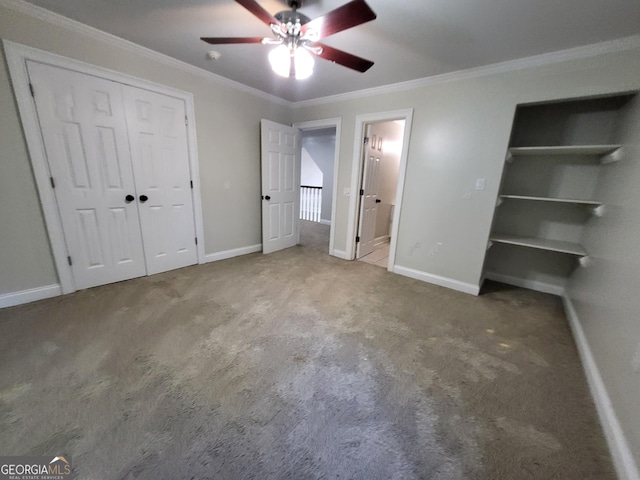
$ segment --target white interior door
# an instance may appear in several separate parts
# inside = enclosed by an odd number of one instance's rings
[[[366,152],[362,186],[363,194],[361,197],[359,235],[359,241],[357,244],[357,253],[356,257],[360,258],[372,252],[374,247],[378,200],[379,180],[379,172],[380,158],[376,156],[375,149],[372,144],[371,148]]]
[[[138,205],[148,274],[154,274],[190,265],[197,264],[196,237],[187,136],[185,105],[183,100],[134,87],[124,86],[124,95]]]
[[[145,275],[146,272],[130,155],[124,113],[122,92],[119,84],[96,77],[28,61],[27,66],[31,83],[34,87],[36,108],[44,145],[55,193],[76,288],[86,288]]]
[[[261,172],[262,180],[262,241],[264,253],[269,253],[296,245],[299,239],[299,208],[301,136],[297,129],[289,126],[279,124],[263,119],[261,123]]]

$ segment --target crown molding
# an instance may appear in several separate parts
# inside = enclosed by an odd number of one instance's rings
[[[640,34],[613,40],[517,59],[428,77],[350,92],[322,97],[303,101],[293,102],[293,108],[299,108],[322,105],[333,102],[338,102],[384,94],[392,93],[463,80],[510,72],[560,63],[568,61],[593,57],[640,48]]]
[[[628,50],[640,47],[640,34],[594,44],[567,49],[443,74],[350,92],[294,102],[226,78],[174,58],[73,20],[22,0],[0,0],[0,5],[46,22],[109,44],[156,61],[160,63],[255,96],[270,102],[290,108],[301,108],[398,92],[468,79],[521,70]]]
[[[94,39],[139,55],[162,64],[238,90],[258,97],[265,100],[291,108],[292,102],[254,88],[226,78],[135,43],[87,25],[38,6],[29,3],[23,0],[0,0],[0,6],[2,6],[48,23]]]

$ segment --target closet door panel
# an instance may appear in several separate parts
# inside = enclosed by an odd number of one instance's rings
[[[184,101],[173,97],[133,87],[124,87],[124,93],[134,176],[139,202],[139,209],[147,268],[150,274],[157,273],[197,263],[196,239],[186,124],[186,111]]]
[[[61,221],[76,288],[81,289],[145,275],[146,271],[139,217],[135,202],[126,202],[126,195],[136,195],[124,111],[122,88],[120,84],[89,75],[30,61],[27,65],[30,80],[34,88],[36,109]]]

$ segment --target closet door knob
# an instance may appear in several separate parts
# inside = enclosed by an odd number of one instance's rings
[[[271,198],[269,195],[267,195],[263,197],[265,200],[269,201]]]
[[[146,202],[148,199],[149,198],[145,195],[140,195],[139,197],[139,201],[142,203]]]
[[[125,199],[126,203],[129,203],[136,199],[135,198],[134,196],[129,194],[130,195],[126,195]]]

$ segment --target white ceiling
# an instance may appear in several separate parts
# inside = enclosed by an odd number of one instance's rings
[[[299,101],[416,79],[619,38],[640,33],[640,0],[366,0],[378,16],[376,20],[324,39],[324,43],[376,62],[365,74],[317,58],[314,74],[310,79],[300,81],[279,77],[270,70],[266,56],[271,47],[258,44],[211,46],[199,40],[204,36],[270,36],[270,29],[233,0],[28,0],[34,4],[235,81],[291,101]],[[306,0],[299,11],[312,19],[344,4],[348,0]],[[286,0],[257,0],[271,14],[287,8]],[[206,60],[206,52],[212,49],[219,51],[223,56],[217,61]]]

